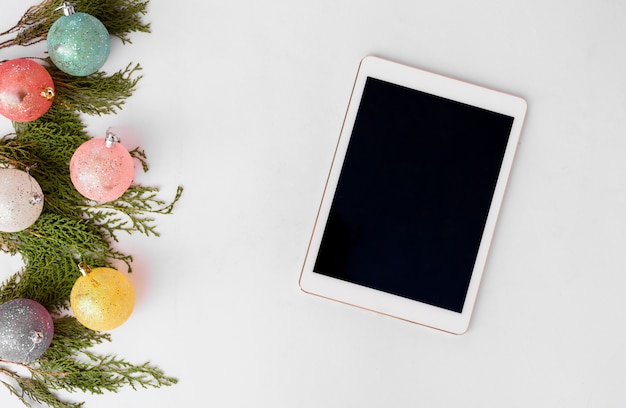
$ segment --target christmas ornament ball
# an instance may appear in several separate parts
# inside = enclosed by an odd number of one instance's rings
[[[134,173],[134,164],[131,155],[124,146],[110,139],[108,134],[106,139],[92,139],[82,144],[73,155],[70,162],[70,177],[74,186],[82,195],[91,200],[101,202],[107,202],[119,198],[128,188],[133,181]]]
[[[54,333],[53,321],[48,311],[39,303],[30,299],[18,298],[6,302],[0,305],[0,360],[27,364],[39,358],[50,346]]]
[[[65,2],[64,9],[66,14],[54,22],[47,34],[47,47],[50,57],[55,65],[62,71],[75,76],[85,76],[95,73],[105,64],[110,52],[110,37],[108,31],[101,21],[89,14],[80,12],[74,12],[73,8]]]
[[[9,233],[21,231],[32,225],[39,217],[42,211],[44,202],[41,188],[35,179],[30,176],[27,172],[12,168],[0,169],[0,231]]]
[[[107,331],[118,327],[128,319],[134,307],[135,295],[133,287],[130,281],[125,275],[113,268],[102,267],[90,269],[83,266],[83,275],[75,282],[70,295],[70,305],[77,320],[89,329],[100,331]]]
[[[28,59],[20,58],[7,61],[0,65],[0,114],[15,122],[29,122],[37,119],[47,112],[54,100],[54,82],[46,69],[35,61]]]

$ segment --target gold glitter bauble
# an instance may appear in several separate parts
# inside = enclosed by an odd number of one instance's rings
[[[132,312],[135,301],[135,294],[130,280],[122,273],[112,268],[102,267],[91,270],[87,266],[82,266],[81,271],[83,275],[75,283],[70,295],[70,304],[76,318],[83,325],[93,330],[102,331],[112,330],[125,322]]]

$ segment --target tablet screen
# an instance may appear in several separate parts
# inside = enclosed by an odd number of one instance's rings
[[[373,78],[368,76],[318,253],[314,265],[313,272],[456,312],[462,312],[479,246],[513,122],[512,117]]]

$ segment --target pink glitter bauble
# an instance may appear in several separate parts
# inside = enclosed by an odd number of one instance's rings
[[[128,188],[132,182],[134,175],[134,165],[133,160],[127,149],[119,143],[111,143],[109,148],[106,139],[91,139],[80,146],[73,155],[70,162],[70,175],[72,183],[79,192],[88,199],[100,202],[107,202],[119,198]]]
[[[28,122],[37,119],[47,112],[51,105],[54,98],[54,83],[48,71],[36,62],[29,59],[13,59],[0,64],[0,114],[13,121],[20,122]]]

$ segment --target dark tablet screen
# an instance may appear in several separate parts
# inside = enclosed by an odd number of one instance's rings
[[[462,311],[466,295],[513,121],[511,117],[368,77],[314,268],[314,272],[458,312]]]

